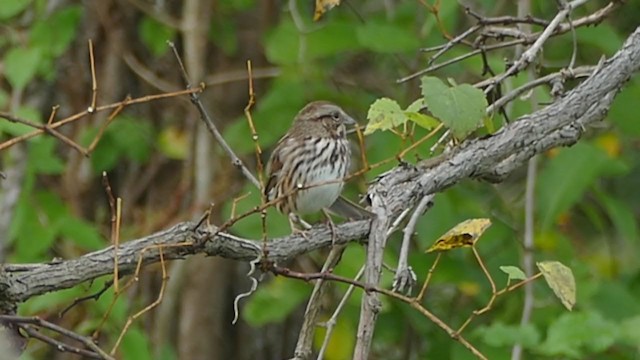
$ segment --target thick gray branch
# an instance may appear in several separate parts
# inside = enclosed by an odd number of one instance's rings
[[[535,154],[552,147],[571,144],[579,140],[585,126],[604,118],[616,94],[640,66],[640,30],[636,29],[615,56],[604,62],[592,76],[561,99],[541,110],[521,118],[490,137],[467,141],[439,161],[409,166],[400,166],[381,176],[371,189],[383,204],[387,219],[394,219],[405,209],[426,195],[438,192],[466,178],[480,178],[498,181]],[[193,231],[193,223],[180,223],[171,228],[149,236],[121,244],[118,250],[119,268],[121,272],[132,273],[141,257],[145,265],[159,261],[158,245],[162,245],[165,259],[178,259],[199,253],[245,261],[254,259],[262,254],[262,243],[239,238],[223,233],[215,235],[215,229]],[[65,289],[113,272],[113,248],[110,247],[75,259],[63,260],[45,264],[21,265],[4,264],[0,273],[0,308],[10,310],[18,303],[47,292]],[[292,236],[270,240],[266,247],[270,260],[281,261],[331,245],[331,233],[324,225],[311,230],[307,238]],[[336,242],[340,244],[369,237],[370,221],[353,221],[336,227]],[[174,246],[181,243],[188,245]]]

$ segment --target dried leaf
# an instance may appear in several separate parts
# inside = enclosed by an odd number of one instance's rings
[[[482,218],[470,219],[460,223],[450,230],[436,241],[426,252],[428,253],[436,251],[447,251],[454,248],[469,246],[473,246],[476,241],[491,224],[490,219]]]
[[[547,261],[535,263],[543,275],[547,283],[568,310],[571,310],[575,304],[576,300],[576,289],[575,280],[571,269],[559,262],[555,261]]]
[[[341,1],[342,0],[316,0],[315,10],[314,15],[314,21],[318,21],[325,13],[334,7],[339,5]]]

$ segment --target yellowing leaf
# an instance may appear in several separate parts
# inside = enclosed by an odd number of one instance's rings
[[[339,360],[351,358],[351,353],[355,344],[355,330],[351,324],[351,323],[342,319],[338,319],[336,323],[324,355],[324,360]],[[326,334],[326,328],[318,328],[314,335],[314,342],[317,349],[321,347]]]
[[[475,282],[465,281],[458,283],[458,286],[457,286],[461,293],[469,297],[473,297],[478,295],[480,292],[481,288],[479,284]]]
[[[618,158],[621,152],[621,143],[619,137],[612,133],[604,134],[597,138],[596,143],[600,148],[604,149],[607,154],[612,158]]]
[[[490,219],[482,218],[470,219],[460,223],[446,233],[435,242],[426,252],[428,253],[436,251],[447,251],[454,248],[469,246],[473,246],[476,241],[491,224]]]
[[[561,301],[564,306],[571,311],[576,301],[576,289],[575,280],[571,269],[559,262],[555,261],[547,261],[535,263],[543,275],[547,283]]]
[[[389,130],[406,122],[407,118],[397,102],[388,98],[380,98],[373,103],[370,107],[367,117],[369,121],[364,132],[365,135],[369,135],[377,130]]]
[[[416,112],[404,112],[407,119],[414,122],[418,125],[425,129],[429,130],[433,129],[441,123],[436,119],[428,115]]]
[[[165,129],[159,134],[158,143],[159,150],[166,156],[173,159],[185,159],[188,153],[189,148],[188,137],[186,133],[174,126],[170,126]]]
[[[313,19],[314,21],[318,21],[325,13],[334,7],[339,5],[341,1],[342,0],[316,0],[315,7],[314,17]]]

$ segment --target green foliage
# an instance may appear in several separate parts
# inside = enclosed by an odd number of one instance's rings
[[[524,272],[519,268],[515,266],[500,266],[500,270],[507,274],[508,276],[508,283],[512,280],[524,280],[527,278]]]
[[[547,229],[556,221],[558,216],[565,212],[583,196],[586,190],[602,177],[613,172],[624,171],[616,162],[600,149],[587,143],[579,143],[569,149],[562,149],[559,154],[550,161],[540,174],[537,192],[538,209],[543,230]]]
[[[5,76],[14,88],[21,89],[25,87],[32,79],[36,73],[41,56],[41,51],[37,48],[24,48],[16,47],[9,50],[6,54],[4,59],[5,69]]]
[[[288,10],[276,9],[278,17],[256,13],[256,0],[218,0],[210,25],[207,69],[213,72],[242,69],[246,56],[265,58],[281,72],[274,79],[255,79],[257,102],[252,112],[265,159],[301,107],[311,99],[335,100],[357,119],[367,118],[366,156],[370,164],[393,157],[442,123],[460,140],[483,125],[490,134],[502,127],[502,119],[485,117],[486,101],[481,91],[446,81],[478,82],[485,60],[478,55],[433,73],[419,81],[397,84],[394,79],[425,67],[428,57],[417,49],[443,44],[443,30],[453,37],[474,21],[456,1],[437,1],[439,20],[420,2],[395,2],[390,9],[375,1],[358,8],[357,15],[344,4],[315,24],[310,18],[312,4],[298,1],[303,27],[297,29]],[[606,120],[613,128],[588,129],[578,145],[541,155],[536,185],[534,261],[559,260],[572,268],[577,288],[577,309],[567,314],[541,279],[535,282],[535,306],[531,322],[520,327],[523,293],[519,290],[507,293],[462,333],[490,359],[506,358],[516,342],[525,348],[524,358],[634,358],[640,338],[639,271],[637,256],[640,246],[637,140],[640,128],[634,108],[640,95],[640,82],[633,78],[618,96]],[[168,158],[142,198],[149,210],[136,204],[124,218],[129,234],[148,234],[152,221],[176,208],[185,209],[191,204],[189,189],[178,192],[173,186],[192,164],[191,123],[184,122],[180,102],[154,102],[129,108],[109,126],[89,159],[72,160],[79,155],[51,135],[38,136],[2,154],[2,173],[13,169],[13,151],[25,149],[26,170],[8,234],[7,262],[49,261],[55,257],[71,257],[107,246],[108,210],[99,178],[100,172],[113,169],[115,189],[132,169],[144,173],[153,158]],[[0,109],[42,125],[52,104],[61,104],[58,118],[85,107],[90,88],[86,72],[88,21],[86,4],[63,2],[54,6],[43,0],[3,0],[0,10],[3,25],[1,70],[6,82],[0,90]],[[494,224],[477,248],[498,287],[525,278],[517,265],[521,258],[524,180],[518,176],[498,186],[468,180],[435,196],[435,205],[418,223],[408,260],[422,282],[435,258],[421,253],[453,225],[469,218],[491,217]],[[472,359],[470,352],[407,305],[384,297],[375,334],[373,357],[392,360],[407,357],[437,359]],[[491,289],[469,250],[444,255],[431,281],[424,306],[454,328],[489,300]],[[130,315],[146,304],[151,286],[134,286],[132,293],[122,294],[115,302],[112,288],[95,301],[85,301],[60,321],[82,334],[91,334],[107,311],[111,311],[101,331],[101,347],[111,346]],[[241,316],[253,327],[282,323],[304,306],[312,285],[290,279],[276,278],[261,283],[256,294],[241,301]],[[176,39],[180,30],[170,28],[133,8],[127,8],[126,46],[168,81],[180,78],[168,63],[166,39]],[[575,29],[578,42],[577,65],[596,63],[602,54],[611,55],[637,25],[632,11],[623,11],[596,26]],[[173,344],[154,344],[151,332],[157,314],[154,309],[136,322],[125,337],[116,357],[126,359],[178,359]],[[343,309],[326,353],[328,360],[349,358],[353,348],[363,290],[356,290]],[[18,313],[51,318],[75,299],[99,291],[110,275],[93,283],[36,297],[21,305]],[[573,50],[571,33],[549,39],[535,68],[542,75],[567,64]],[[219,121],[229,145],[252,167],[254,147],[246,118],[239,116],[232,121]],[[516,99],[507,110],[512,121],[552,100],[543,86],[531,96]],[[59,128],[65,134],[87,147],[99,131],[99,116]],[[350,244],[334,273],[353,278],[367,257],[363,245]],[[255,213],[228,229],[239,236],[255,239],[264,237],[261,216]],[[116,95],[149,93],[150,86],[126,70],[127,77],[114,79]],[[392,160],[348,184],[346,194],[354,200],[374,177],[396,165]],[[290,234],[286,216],[268,209],[265,234],[270,238]],[[236,196],[249,195],[236,203],[235,215],[250,211],[260,204],[260,193],[249,184]],[[101,88],[105,52],[117,37],[93,37]],[[485,59],[494,71],[501,71],[514,53],[510,50],[488,52]],[[30,127],[0,119],[0,134],[3,139],[32,132]],[[348,285],[332,283],[322,320],[326,320]],[[402,234],[389,238],[384,263],[395,267]],[[558,9],[552,2],[534,2],[535,17],[550,19]],[[437,136],[420,144],[406,159],[426,159]],[[87,198],[68,202],[76,170]],[[481,0],[474,10],[488,15],[499,4],[494,0]],[[469,48],[461,44],[440,58],[437,63],[469,52]],[[262,38],[265,55],[241,42],[250,37]],[[224,220],[231,217],[232,201],[214,204]],[[525,73],[508,79],[512,88],[530,81]],[[224,87],[224,101],[239,103],[236,92]],[[31,345],[25,358],[40,359],[42,350]],[[385,270],[381,286],[389,288],[394,274]],[[69,74],[70,64],[79,78],[55,79],[60,74]],[[308,255],[311,262],[321,264],[324,253]],[[317,350],[324,336],[320,328],[314,340]],[[214,182],[212,194],[227,192]],[[98,102],[111,93],[100,88]],[[354,172],[362,164],[354,153]],[[567,81],[567,91],[579,81]],[[587,13],[579,8],[574,18]],[[218,160],[219,149],[210,155]],[[136,114],[152,114],[153,119]]]
[[[383,22],[375,22],[371,21],[357,28],[357,38],[359,43],[366,49],[379,53],[393,53],[414,51],[420,45],[418,40],[410,29],[405,29],[394,24],[390,24]]]
[[[370,108],[367,117],[369,121],[363,134],[368,135],[378,130],[389,130],[404,124],[408,121],[412,121],[423,128],[430,129],[436,127],[439,123],[437,120],[429,116],[418,112],[424,107],[422,99],[420,99],[411,104],[406,110],[402,110],[397,102],[391,99],[385,98],[380,98],[373,103]]]
[[[6,20],[11,18],[19,14],[23,11],[29,6],[32,1],[30,0],[4,0],[2,6],[0,6],[0,20]]]
[[[584,358],[586,353],[593,354],[603,352],[616,341],[619,331],[616,324],[603,318],[600,314],[593,312],[584,311],[563,314],[553,322],[549,328],[547,336],[545,340],[536,350],[542,354],[549,356],[560,356],[577,359]]]
[[[141,119],[126,115],[123,115],[116,118],[103,135],[91,156],[91,162],[95,173],[101,173],[112,169],[123,159],[128,159],[140,164],[147,161],[152,152],[155,140],[154,130],[150,123]],[[83,135],[81,143],[86,146],[91,143],[98,133],[98,128],[91,128]]]
[[[120,350],[123,359],[149,360],[154,359],[149,349],[151,349],[148,336],[146,334],[143,330],[136,326],[132,326],[127,332],[123,338]]]
[[[485,344],[495,347],[511,347],[517,344],[521,345],[525,348],[534,349],[538,346],[541,340],[541,335],[537,328],[532,324],[528,324],[524,326],[511,325],[507,325],[499,321],[497,321],[487,326],[481,326],[474,331],[474,335],[478,335]]]
[[[176,35],[175,29],[169,27],[149,17],[145,16],[139,24],[139,30],[140,36],[143,42],[152,53],[156,56],[160,56],[166,53],[169,49],[166,41],[173,41]]]
[[[5,133],[9,135],[18,136],[28,133],[32,132],[33,128],[23,124],[17,123],[13,123],[8,121],[2,120],[0,123],[0,134]],[[15,115],[21,118],[32,122],[37,124],[41,124],[42,122],[40,113],[35,109],[31,107],[27,106],[22,106],[15,110]]]
[[[456,138],[461,139],[482,125],[482,121],[485,116],[485,112],[487,105],[487,101],[482,91],[473,87],[469,84],[455,85],[449,87],[440,80],[434,77],[423,77],[421,81],[421,87],[425,102],[430,112],[437,118],[450,128]]]
[[[307,299],[311,292],[312,287],[302,282],[280,277],[276,277],[268,283],[260,286],[247,302],[242,313],[243,319],[253,326],[259,326],[284,320],[293,310]]]

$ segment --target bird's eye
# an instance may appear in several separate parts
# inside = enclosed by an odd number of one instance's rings
[[[340,113],[338,112],[333,112],[331,115],[332,119],[338,121],[336,120],[340,120]]]

